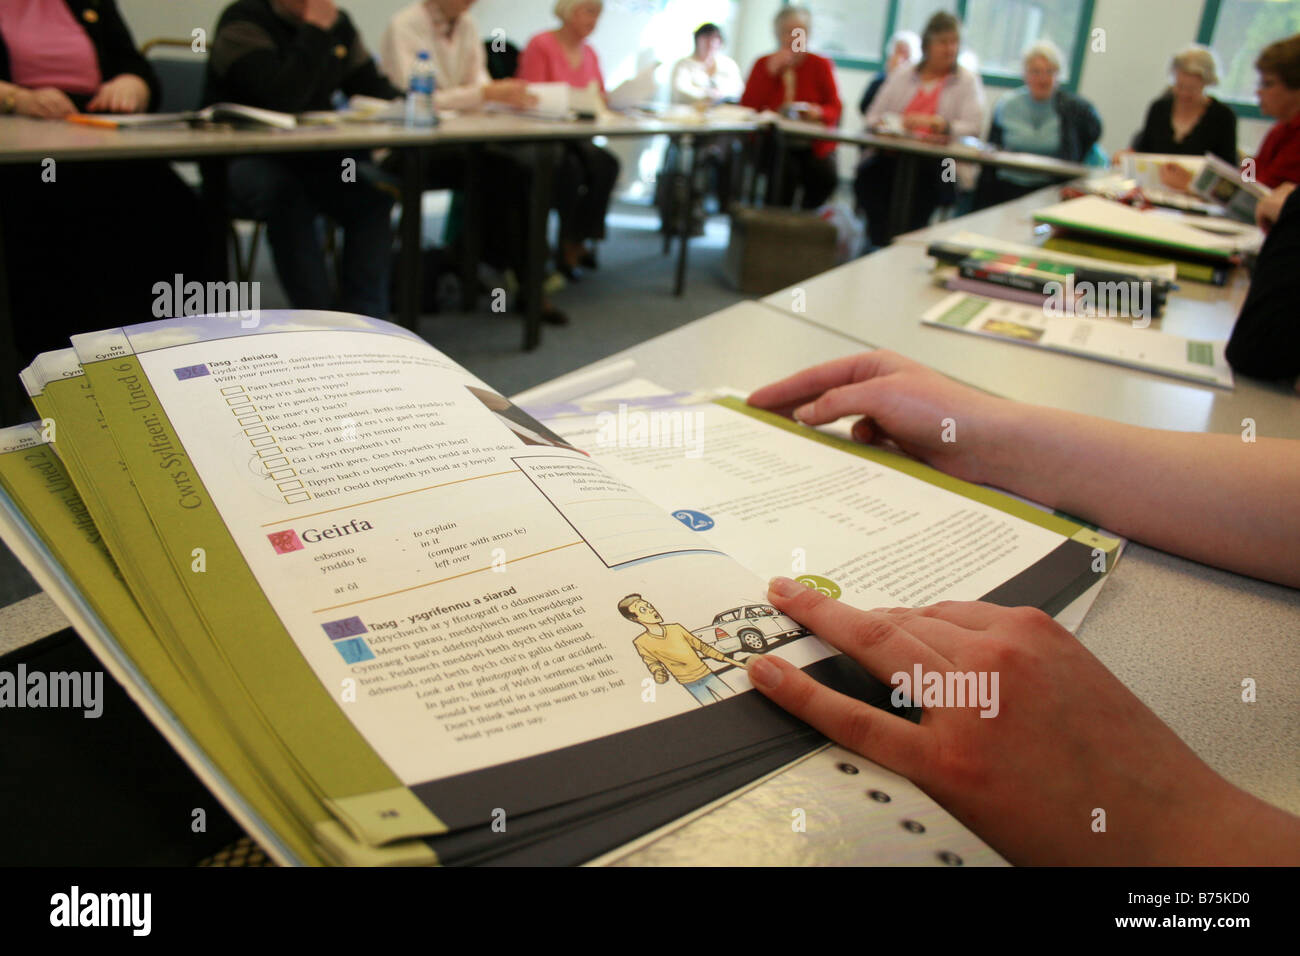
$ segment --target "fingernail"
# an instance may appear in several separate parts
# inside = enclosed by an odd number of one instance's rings
[[[807,417],[811,416],[813,409],[813,403],[808,403],[796,409],[793,413],[794,418],[802,423]]]
[[[766,658],[760,658],[749,663],[747,670],[751,683],[762,690],[771,690],[779,686],[783,679],[784,675],[780,667]]]
[[[792,597],[799,593],[804,587],[797,582],[787,577],[781,576],[777,576],[770,579],[768,583],[768,588],[769,594],[775,594],[776,596],[785,598]]]

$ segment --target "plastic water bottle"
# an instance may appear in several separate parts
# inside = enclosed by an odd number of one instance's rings
[[[420,51],[410,77],[406,101],[406,126],[411,127],[427,127],[437,125],[438,120],[434,105],[435,78],[429,51]]]

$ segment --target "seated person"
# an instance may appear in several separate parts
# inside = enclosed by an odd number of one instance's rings
[[[984,92],[979,76],[959,65],[960,24],[954,15],[940,10],[930,18],[922,34],[922,60],[915,66],[903,66],[887,78],[863,120],[868,129],[878,126],[887,114],[899,114],[905,131],[953,137],[979,135],[984,121]],[[890,212],[898,156],[878,150],[863,160],[856,173],[855,190],[859,205],[866,212],[870,245],[883,247],[893,239]],[[926,226],[937,207],[956,202],[956,184],[944,181],[941,159],[912,158],[917,166],[914,192],[910,199],[904,229],[911,230]]]
[[[895,33],[890,42],[884,68],[872,81],[865,90],[859,104],[859,114],[865,116],[875,98],[888,76],[896,71],[899,67],[910,65],[920,58],[921,39],[914,31],[903,30]]]
[[[724,41],[721,29],[714,23],[703,23],[694,33],[694,53],[678,61],[673,68],[670,85],[672,103],[705,109],[722,102],[736,102],[742,94],[744,85],[738,65],[721,51]],[[701,151],[697,161],[701,178],[714,180],[719,210],[726,210],[730,204],[733,166],[741,147],[740,138],[733,136],[713,136],[701,140],[697,146]],[[665,233],[676,232],[681,224],[675,220],[676,208],[686,206],[686,175],[677,171],[682,158],[674,140],[665,156],[664,171],[657,182],[656,204],[660,211],[662,228]],[[696,192],[696,207],[692,212],[691,230],[694,235],[703,232],[704,214],[702,200],[709,192],[708,186],[698,186]]]
[[[1032,46],[1023,57],[1025,88],[1009,94],[1000,100],[995,110],[988,141],[993,146],[1011,151],[1039,154],[1082,163],[1101,135],[1101,121],[1091,103],[1059,87],[1060,52],[1052,43],[1044,41]],[[1054,182],[1058,179],[1042,173],[985,166],[981,171],[975,203],[976,210],[1014,199]]]
[[[748,676],[758,690],[835,741],[909,778],[1013,864],[1276,865],[1300,861],[1300,818],[1270,805],[1219,776],[1065,629],[1039,610],[970,602],[944,602],[931,607],[857,610],[784,577],[769,583],[768,601],[885,681],[897,671],[998,671],[1001,712],[989,720],[970,707],[925,708],[918,724],[828,690],[804,672],[771,654],[747,661]],[[1291,587],[1300,587],[1295,541],[1300,537],[1300,442],[1152,430],[1003,399],[962,385],[895,353],[879,351],[835,360],[760,389],[748,401],[814,426],[861,415],[851,431],[858,442],[892,445],[956,477],[1000,487],[1173,554]],[[945,443],[936,423],[950,414],[964,423],[966,439]],[[1091,808],[1105,807],[1111,827],[1103,834],[1089,827]]]
[[[605,221],[620,165],[613,153],[586,140],[568,140],[556,171],[554,200],[559,217],[560,232],[558,268],[569,279],[579,279],[582,267],[595,268],[595,253],[586,243],[605,238]],[[564,82],[575,88],[588,89],[594,85],[603,101],[606,94],[598,55],[586,40],[594,31],[603,8],[603,0],[556,0],[553,11],[561,23],[557,29],[539,33],[530,40],[521,55],[518,76],[529,82]]]
[[[277,155],[262,154],[231,159],[228,168],[230,210],[234,216],[264,221],[278,277],[295,309],[339,309],[383,319],[389,314],[388,273],[391,248],[391,196],[372,185],[367,154],[307,152]],[[380,73],[350,19],[329,0],[237,0],[223,11],[213,36],[204,93],[205,103],[232,102],[291,113],[331,109],[336,92],[391,99],[401,95]],[[344,241],[337,295],[333,292],[317,221],[324,214],[344,227]],[[347,159],[357,164],[355,182],[341,175]]]
[[[1219,82],[1214,56],[1207,48],[1194,45],[1174,56],[1171,65],[1172,83],[1168,90],[1149,106],[1143,127],[1134,137],[1131,148],[1137,152],[1202,156],[1209,151],[1234,166],[1238,164],[1236,115],[1230,107],[1206,93],[1205,89]],[[1192,178],[1183,167],[1171,163],[1160,172],[1166,187],[1185,190]]]
[[[721,51],[724,42],[721,29],[714,23],[704,23],[694,32],[694,53],[678,61],[674,66],[671,79],[671,101],[676,104],[710,106],[720,102],[737,100],[742,94],[744,86],[738,65]]]
[[[0,164],[0,194],[3,198],[3,246],[17,353],[24,365],[41,351],[68,347],[67,336],[90,329],[154,319],[154,282],[180,273],[199,282],[221,277],[205,270],[207,220],[199,199],[163,161],[112,161]],[[141,113],[155,106],[160,93],[154,70],[140,53],[114,2],[107,0],[94,7],[95,18],[76,15],[86,4],[52,0],[14,0],[0,4],[0,113],[56,120],[81,112]]]
[[[806,9],[785,5],[773,19],[778,50],[758,59],[752,68],[741,99],[742,104],[757,110],[771,110],[792,118],[837,127],[842,111],[831,60],[808,52],[812,16]],[[786,147],[783,182],[768,182],[768,203],[781,206],[792,206],[796,189],[802,187],[802,209],[815,209],[828,201],[838,184],[838,172],[834,157],[835,142],[820,139],[810,144],[796,143]],[[771,168],[771,157],[762,157],[761,165]]]
[[[1266,46],[1256,61],[1255,66],[1259,73],[1258,93],[1261,112],[1277,121],[1269,131],[1260,146],[1255,159],[1255,181],[1272,188],[1282,183],[1300,183],[1300,34]]]
[[[406,89],[420,52],[428,52],[435,77],[435,108],[439,110],[473,111],[492,103],[520,110],[536,105],[536,98],[527,92],[523,79],[491,79],[487,69],[487,52],[474,19],[468,11],[475,0],[419,0],[394,14],[380,43],[380,66],[395,88]],[[520,282],[524,280],[527,261],[527,235],[530,169],[522,150],[508,146],[487,145],[473,152],[443,149],[428,152],[424,158],[424,185],[428,190],[463,189],[471,154],[484,187],[478,191],[480,232],[483,239],[482,259],[495,269],[512,271]],[[562,324],[566,317],[547,302],[542,303],[542,318],[553,324]],[[519,297],[516,308],[527,304]]]
[[[1300,388],[1300,319],[1295,305],[1300,299],[1300,277],[1295,264],[1300,261],[1300,197],[1294,183],[1283,183],[1257,204],[1257,221],[1268,233],[1258,257],[1247,295],[1226,347],[1226,357],[1230,365],[1239,373],[1267,379],[1288,379]]]

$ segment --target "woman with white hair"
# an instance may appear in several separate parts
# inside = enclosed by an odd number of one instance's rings
[[[807,51],[812,19],[806,9],[788,6],[780,9],[774,20],[777,50],[758,59],[753,66],[741,99],[741,104],[757,110],[771,110],[792,118],[834,127],[838,126],[842,108],[830,60]],[[796,187],[802,187],[802,208],[814,209],[826,202],[838,184],[838,173],[834,158],[835,142],[819,139],[808,145],[793,143],[786,147],[784,181],[770,183],[768,200],[772,205],[792,205]]]
[[[865,90],[859,104],[859,113],[865,115],[888,76],[892,74],[901,66],[907,66],[917,61],[921,54],[921,38],[912,30],[899,30],[891,37],[887,49],[889,51],[884,63],[884,67]]]
[[[568,141],[556,173],[554,198],[560,221],[560,237],[557,267],[569,279],[577,279],[583,266],[595,268],[595,252],[587,247],[586,242],[604,238],[606,214],[619,172],[619,162],[612,152],[595,145],[590,139]],[[585,89],[594,84],[603,100],[606,93],[598,56],[586,39],[594,32],[603,8],[603,0],[556,0],[553,10],[561,23],[557,29],[539,33],[530,40],[520,57],[518,77],[529,82],[564,82],[575,88]]]
[[[1206,89],[1218,83],[1216,63],[1212,53],[1206,48],[1193,45],[1176,55],[1171,62],[1172,83],[1169,89],[1149,106],[1144,124],[1132,142],[1134,151],[1150,153],[1200,155],[1210,151],[1232,165],[1237,165],[1237,120],[1232,108],[1205,93]]]
[[[1007,95],[996,106],[988,138],[989,143],[997,148],[1054,157],[1073,162],[1083,162],[1100,136],[1103,124],[1090,102],[1061,88],[1058,84],[1061,54],[1055,45],[1045,40],[1031,46],[1023,56],[1025,87]],[[1017,198],[1056,180],[1047,174],[985,166],[982,171],[976,193],[975,208],[982,208]]]

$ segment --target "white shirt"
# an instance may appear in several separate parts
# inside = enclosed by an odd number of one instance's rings
[[[449,110],[475,110],[483,105],[483,87],[491,81],[486,66],[486,53],[475,23],[468,13],[463,14],[452,24],[433,0],[424,0],[401,9],[391,19],[380,43],[380,65],[392,84],[402,90],[406,90],[419,53],[424,50],[429,53],[436,83],[435,108]]]
[[[673,103],[695,104],[700,102],[709,103],[714,101],[739,99],[743,92],[744,85],[739,68],[735,61],[722,54],[715,54],[714,61],[715,66],[714,73],[710,75],[705,63],[691,56],[679,60],[674,66],[671,81],[671,99]]]

